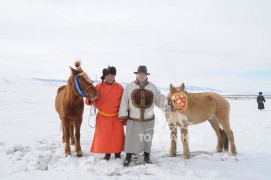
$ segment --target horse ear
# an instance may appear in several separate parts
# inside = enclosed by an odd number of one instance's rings
[[[84,72],[82,68],[80,67],[78,67],[77,70],[83,72]]]
[[[170,90],[173,94],[174,93],[177,91],[175,87],[170,83]]]
[[[71,71],[72,76],[73,75],[77,75],[78,73],[78,71],[69,66]]]
[[[185,84],[183,82],[179,87],[180,91],[184,91],[185,89]]]

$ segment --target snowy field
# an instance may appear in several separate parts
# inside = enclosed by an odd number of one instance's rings
[[[91,154],[89,151],[92,141],[94,129],[89,126],[95,126],[95,118],[90,116],[90,106],[85,106],[84,118],[81,130],[81,144],[83,152],[83,157],[79,158],[75,155],[74,147],[72,147],[72,154],[69,158],[64,156],[64,147],[61,141],[62,133],[60,129],[60,121],[54,107],[54,100],[58,85],[31,79],[26,79],[14,78],[12,79],[0,78],[0,174],[0,179],[6,180],[31,179],[68,179],[72,180],[77,179],[209,179],[270,179],[271,155],[271,104],[270,99],[267,99],[265,111],[258,111],[255,99],[228,99],[231,105],[231,126],[234,133],[238,154],[234,157],[225,152],[221,153],[215,153],[216,141],[215,133],[208,122],[189,127],[191,159],[184,160],[181,155],[182,151],[181,141],[178,142],[178,157],[168,157],[169,147],[169,131],[164,118],[163,114],[159,109],[155,109],[156,117],[155,133],[153,143],[151,158],[155,164],[141,165],[136,165],[132,163],[131,167],[123,167],[122,164],[126,153],[122,153],[122,159],[112,159],[108,161],[103,160],[103,155],[99,154]],[[140,155],[138,162],[142,159]]]

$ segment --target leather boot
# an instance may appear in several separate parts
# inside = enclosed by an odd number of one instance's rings
[[[131,153],[127,153],[126,156],[126,158],[124,162],[123,163],[124,166],[128,166],[130,164],[132,155]]]
[[[116,158],[121,158],[121,153],[119,152],[120,153],[115,153],[115,158],[118,159]]]
[[[144,162],[148,164],[152,164],[152,161],[150,159],[150,153],[144,152]]]
[[[111,155],[112,154],[105,154],[104,159],[108,161],[110,159]]]

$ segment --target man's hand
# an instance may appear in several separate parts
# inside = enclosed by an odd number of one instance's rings
[[[125,127],[127,123],[127,120],[125,119],[119,119],[122,123]]]

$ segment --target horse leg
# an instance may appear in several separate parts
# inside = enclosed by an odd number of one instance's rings
[[[65,143],[65,136],[64,131],[64,127],[63,123],[61,123],[62,129],[62,143]]]
[[[234,136],[232,130],[229,128],[228,128],[224,129],[224,130],[229,140],[230,146],[230,154],[234,156],[237,154],[236,146],[235,145],[234,140]]]
[[[72,122],[70,122],[70,135],[71,141],[71,145],[74,145],[75,144],[74,131],[74,123]]]
[[[82,157],[82,152],[80,142],[80,129],[82,121],[82,118],[81,120],[75,123],[74,122],[75,128],[75,149],[78,157]]]
[[[176,148],[177,132],[177,126],[173,126],[175,125],[172,123],[170,125],[169,123],[169,128],[171,133],[170,136],[171,143],[169,155],[171,157],[175,157],[176,155]]]
[[[208,120],[210,123],[216,134],[217,138],[217,143],[216,152],[220,153],[221,152],[222,152],[223,147],[222,140],[223,132],[219,125],[218,121],[216,119],[212,118],[208,119]]]
[[[230,127],[229,120],[227,117],[227,121],[223,122],[220,122],[223,129],[226,134],[227,138],[228,136],[230,147],[230,154],[234,156],[238,153],[237,152],[234,140],[234,136],[232,131]]]
[[[188,159],[190,157],[190,153],[188,145],[188,125],[185,125],[180,127],[181,131],[181,139],[183,146],[183,157],[184,159]]]
[[[70,123],[68,122],[63,122],[63,128],[64,132],[63,130],[65,142],[65,152],[66,156],[71,155],[70,142],[69,143],[70,135]]]

